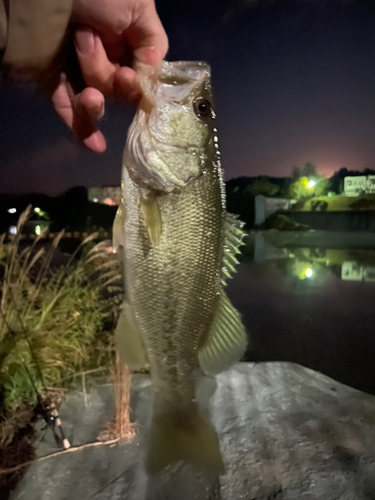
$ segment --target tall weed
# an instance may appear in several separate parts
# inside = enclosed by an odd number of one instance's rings
[[[28,208],[20,217],[17,234],[7,243],[4,236],[0,237],[0,387],[3,409],[13,409],[23,402],[35,403],[37,391],[42,391],[45,386],[52,386],[78,372],[111,364],[113,351],[111,329],[115,324],[122,299],[121,272],[119,261],[107,252],[106,242],[94,243],[96,235],[91,235],[84,240],[70,257],[66,257],[63,265],[55,265],[58,244],[63,235],[63,231],[47,246],[42,243],[43,233],[29,246],[23,248],[21,237],[22,227],[30,212]]]

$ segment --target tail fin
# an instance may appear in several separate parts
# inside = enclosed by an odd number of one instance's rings
[[[211,425],[202,414],[197,413],[191,421],[180,423],[170,417],[162,417],[160,414],[153,419],[148,453],[146,460],[146,470],[151,475],[156,474],[168,465],[182,460],[219,474],[223,474],[225,470],[220,451],[218,438],[215,431]]]

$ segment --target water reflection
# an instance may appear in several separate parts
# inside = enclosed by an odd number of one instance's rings
[[[375,393],[374,363],[375,355],[375,249],[372,234],[358,236],[354,233],[340,234],[315,232],[315,234],[297,233],[271,233],[255,234],[249,238],[245,257],[234,280],[228,285],[228,292],[232,300],[241,312],[250,335],[251,346],[245,358],[256,361],[283,360],[296,362],[322,372],[337,380],[367,392]]]
[[[314,279],[318,273],[322,272],[323,268],[328,268],[337,276],[341,276],[341,280],[354,281],[363,281],[375,283],[375,250],[368,250],[354,249],[348,250],[323,248],[319,247],[303,248],[305,247],[291,249],[287,247],[279,247],[267,242],[266,236],[262,234],[254,234],[254,262],[261,263],[267,261],[282,260],[285,265],[286,273],[301,279],[309,278]],[[282,232],[279,237],[282,245]]]

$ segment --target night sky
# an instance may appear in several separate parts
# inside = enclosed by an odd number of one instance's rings
[[[200,0],[157,0],[157,8],[171,42],[167,60],[207,60],[212,67],[221,151],[227,179],[243,175],[259,175],[284,176],[290,174],[293,166],[300,166],[309,161],[314,163],[320,172],[329,175],[344,166],[350,169],[375,168],[375,0]],[[4,83],[0,89],[0,192],[41,192],[55,196],[72,186],[119,185],[121,172],[121,158],[128,126],[134,111],[117,103],[109,104],[101,127],[108,141],[107,153],[99,156],[89,153],[76,144],[56,117],[49,101],[29,86]]]

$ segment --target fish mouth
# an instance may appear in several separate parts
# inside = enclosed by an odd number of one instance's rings
[[[155,80],[159,80],[160,82],[175,85],[182,84],[188,82],[193,82],[198,83],[211,77],[211,68],[206,62],[198,61],[181,61],[169,62],[163,60],[155,67],[139,63],[138,64],[135,69],[140,76]]]
[[[166,61],[161,61],[157,67],[158,78],[163,83],[175,85],[191,82],[197,83],[210,78],[211,74],[210,66],[207,63],[198,61],[179,61],[171,63]]]
[[[181,61],[173,62],[161,61],[156,67],[152,67],[138,63],[137,70],[142,91],[141,107],[147,112],[151,111],[156,99],[160,98],[181,102],[188,98],[193,89],[205,82],[209,81],[211,75],[211,71],[210,67],[207,63],[198,61]]]

